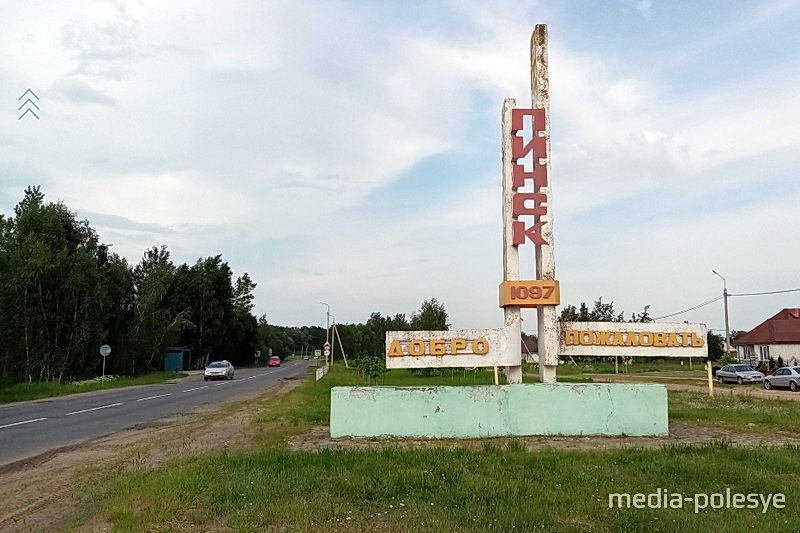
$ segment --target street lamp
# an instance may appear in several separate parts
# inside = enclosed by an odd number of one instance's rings
[[[326,346],[328,346],[330,342],[329,334],[330,332],[330,305],[325,302],[318,302],[327,307],[326,318]],[[326,365],[328,364],[328,359],[327,354],[325,357]]]
[[[729,324],[728,301],[728,295],[726,284],[726,278],[719,274],[719,273],[712,269],[712,272],[723,280],[723,287],[724,309],[725,326],[726,338],[726,348],[725,355],[727,356],[730,350],[730,335]]]
[[[333,315],[330,316],[332,325],[331,339],[330,358],[330,363],[333,363],[334,354],[335,350],[334,351],[336,340],[336,336],[338,336],[338,332],[336,328],[336,317]]]

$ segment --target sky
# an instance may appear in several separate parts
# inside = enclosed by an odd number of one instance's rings
[[[27,185],[40,185],[48,201],[61,201],[93,225],[112,249],[136,264],[148,247],[166,245],[179,264],[220,253],[237,276],[247,271],[257,284],[254,312],[279,325],[325,325],[326,301],[338,323],[364,322],[372,312],[412,314],[425,299],[436,298],[445,305],[453,328],[495,328],[503,324],[497,289],[502,280],[501,111],[504,98],[516,98],[518,107],[530,107],[529,39],[535,24],[548,24],[551,104],[551,179],[555,259],[562,304],[590,304],[600,297],[628,317],[649,305],[651,317],[673,314],[722,295],[724,277],[732,295],[800,288],[800,175],[800,4],[793,2],[614,0],[531,1],[195,0],[30,0],[3,12],[0,40],[0,213],[11,214]],[[785,307],[800,307],[800,292],[729,298],[730,329],[749,330]],[[723,302],[718,301],[663,321],[691,321],[724,331]],[[29,87],[39,97],[38,117],[20,116],[18,97]],[[534,252],[531,244],[520,248],[523,277],[534,279]],[[535,311],[524,311],[524,330],[535,332]]]

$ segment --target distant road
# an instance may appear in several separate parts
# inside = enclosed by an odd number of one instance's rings
[[[285,362],[281,367],[246,369],[236,369],[234,381],[204,381],[202,374],[192,375],[175,383],[121,388],[0,406],[0,466],[59,448],[140,425],[146,425],[160,418],[190,413],[205,407],[220,405],[274,386],[283,379],[303,375],[313,361],[307,360]]]

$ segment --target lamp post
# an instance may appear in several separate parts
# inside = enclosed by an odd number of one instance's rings
[[[336,340],[336,336],[338,336],[338,332],[336,328],[336,317],[333,315],[331,315],[332,324],[331,333],[331,340],[330,359],[330,363],[332,364],[334,356]]]
[[[712,269],[712,272],[723,280],[723,288],[724,310],[725,326],[726,338],[726,346],[725,355],[727,356],[730,350],[730,335],[729,324],[728,301],[728,294],[726,284],[726,278],[719,274],[719,273]]]
[[[330,331],[330,305],[325,302],[319,302],[320,304],[325,305],[327,309],[326,314],[326,345],[329,345],[330,341],[329,335]],[[325,360],[327,366],[328,363],[328,358],[326,355]]]

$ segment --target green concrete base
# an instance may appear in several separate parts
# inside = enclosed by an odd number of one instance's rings
[[[668,408],[666,386],[653,384],[574,384],[564,383],[487,386],[388,387],[334,387],[331,391],[330,437],[376,437],[383,436],[437,438],[474,438],[507,436],[562,435],[655,436],[668,434]]]

